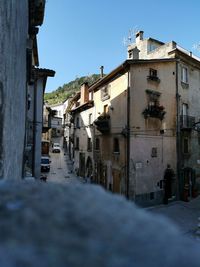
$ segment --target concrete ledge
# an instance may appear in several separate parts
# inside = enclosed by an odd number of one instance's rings
[[[199,251],[200,246],[188,239],[182,237],[177,228],[166,219],[155,214],[152,215],[145,211],[136,207],[132,202],[128,202],[123,198],[106,192],[98,186],[88,185],[63,185],[39,182],[11,182],[0,182],[0,227],[1,231],[0,246],[0,266],[7,267],[19,266],[58,267],[130,267],[134,266],[141,267],[151,266],[158,267],[184,267],[188,266],[199,267],[200,257]]]

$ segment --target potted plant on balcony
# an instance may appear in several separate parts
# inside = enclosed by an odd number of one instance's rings
[[[157,104],[153,104],[155,105],[148,105],[148,107],[141,113],[143,114],[145,119],[149,118],[147,117],[159,118],[160,120],[164,120],[163,119],[166,113],[164,110],[165,109],[164,107]]]

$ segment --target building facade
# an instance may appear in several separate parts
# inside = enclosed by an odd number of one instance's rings
[[[28,175],[33,175],[37,172],[39,177],[40,157],[38,153],[38,146],[41,141],[42,114],[41,110],[42,108],[43,94],[48,74],[37,68],[39,64],[37,46],[37,40],[38,26],[42,25],[44,16],[45,4],[45,0],[37,1],[37,0],[7,1],[2,0],[1,5],[0,14],[1,18],[0,25],[1,35],[0,40],[1,46],[0,89],[0,177],[5,179],[9,178],[16,179],[22,178]]]
[[[174,41],[166,44],[151,38],[143,40],[143,32],[138,32],[136,36],[136,43],[128,47],[128,59],[122,64],[100,80],[87,89],[92,98],[77,106],[71,107],[73,119],[85,117],[83,107],[88,105],[89,101],[93,101],[93,106],[86,116],[91,113],[93,127],[91,139],[92,145],[93,180],[97,183],[102,185],[107,189],[125,195],[140,205],[144,206],[162,203],[164,191],[164,176],[166,168],[169,164],[176,175],[171,179],[172,196],[186,200],[197,195],[200,171],[199,128],[199,118],[200,110],[199,106],[200,68],[200,60],[178,46]],[[73,143],[78,136],[80,142],[86,143],[84,135],[91,137],[83,127],[82,132],[74,131]],[[86,167],[86,159],[81,161],[79,152],[79,157],[75,157],[75,167],[80,169],[80,162],[85,162]],[[78,100],[83,96],[81,91]]]

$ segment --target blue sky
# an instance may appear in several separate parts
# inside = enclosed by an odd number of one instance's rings
[[[128,36],[129,29],[143,30],[145,38],[151,37],[159,40],[165,42],[173,40],[186,49],[192,51],[197,55],[200,55],[198,51],[193,50],[194,44],[200,43],[200,22],[199,18],[200,14],[200,0],[186,1],[187,0],[178,1],[170,0],[166,1],[158,0],[150,1],[144,0],[140,1],[128,0],[47,0],[45,14],[44,22],[40,29],[38,36],[38,44],[40,67],[52,69],[56,71],[56,77],[48,79],[46,90],[47,93],[78,77],[89,75],[95,73],[99,73],[99,67],[103,64],[105,73],[108,73],[126,59],[126,47],[123,43],[123,39]]]

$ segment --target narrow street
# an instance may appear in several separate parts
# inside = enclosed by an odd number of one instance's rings
[[[71,183],[69,184],[76,183],[80,183],[82,180],[73,173],[71,172],[72,168],[72,164],[68,157],[68,155],[64,153],[62,142],[62,137],[60,138],[53,138],[52,141],[60,144],[61,152],[59,153],[52,153],[52,149],[50,146],[50,158],[51,162],[50,167],[50,172],[43,172],[41,173],[47,176],[47,182],[66,183]]]

